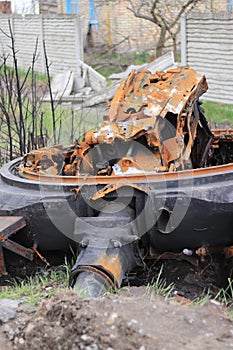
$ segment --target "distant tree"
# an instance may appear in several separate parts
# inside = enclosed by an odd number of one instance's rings
[[[149,1],[141,0],[126,0],[128,4],[127,8],[133,13],[135,17],[143,19],[149,21],[158,27],[159,33],[158,41],[156,43],[156,57],[161,56],[165,47],[165,45],[168,41],[172,40],[174,53],[175,58],[177,58],[177,36],[180,30],[180,25],[179,25],[181,16],[190,11],[199,3],[203,2],[205,0],[147,0]]]

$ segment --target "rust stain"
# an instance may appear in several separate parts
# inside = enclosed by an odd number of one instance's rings
[[[96,192],[90,199],[95,200],[102,198],[108,194],[113,192],[120,188],[125,187],[131,187],[136,189],[145,193],[148,193],[148,191],[144,188],[141,186],[131,183],[127,184],[111,184],[107,185],[102,189]]]
[[[191,177],[195,177],[212,174],[216,174],[228,171],[233,171],[233,163],[224,165],[198,169],[180,171],[180,172],[161,173],[147,174],[126,175],[118,176],[92,176],[87,174],[83,176],[74,177],[70,176],[52,176],[34,173],[28,170],[20,173],[20,175],[25,178],[35,181],[52,182],[60,184],[75,185],[81,185],[104,184],[109,183],[113,184],[118,183],[121,181],[132,182],[137,183],[162,181]]]
[[[100,266],[105,270],[107,271],[112,275],[119,285],[120,285],[121,280],[122,268],[122,264],[117,254],[110,254],[104,253],[99,259],[94,262],[95,267],[96,266]]]
[[[48,266],[51,266],[49,262],[48,262],[44,256],[42,256],[42,254],[38,251],[37,246],[35,243],[32,248],[32,249],[41,260],[42,261]]]
[[[229,246],[231,247],[228,247],[224,249],[225,257],[227,259],[229,259],[233,257],[233,246]]]
[[[33,260],[33,253],[32,249],[28,248],[26,248],[16,242],[9,239],[10,236],[17,233],[19,230],[26,226],[26,223],[23,217],[19,216],[1,216],[0,219],[0,274],[7,274],[6,268],[5,266],[3,248],[9,250],[30,260]]]
[[[61,145],[34,150],[25,156],[18,169],[19,175],[28,179],[78,184],[90,183],[102,183],[115,184],[126,179],[130,182],[176,178],[176,172],[186,175],[183,171],[194,167],[194,176],[198,176],[197,170],[203,170],[202,174],[208,173],[207,167],[212,169],[211,157],[214,157],[223,142],[233,144],[233,130],[220,130],[211,132],[206,121],[198,99],[208,88],[205,76],[188,67],[178,67],[165,72],[158,72],[152,74],[148,71],[137,72],[133,69],[125,81],[121,83],[113,99],[110,103],[107,118],[98,129],[88,131],[85,135],[84,140],[68,147],[62,147]],[[213,165],[223,165],[217,160]]]

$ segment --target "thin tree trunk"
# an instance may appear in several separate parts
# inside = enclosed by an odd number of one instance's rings
[[[35,146],[34,145],[34,139],[36,135],[37,137],[36,118],[36,107],[37,99],[36,92],[37,94],[36,87],[35,66],[36,58],[37,54],[38,42],[38,37],[36,40],[36,46],[33,55],[32,62],[32,66],[31,70],[32,74],[31,83],[31,87],[32,105],[32,129],[31,136],[32,134],[31,144],[32,150]]]
[[[160,57],[163,53],[164,45],[165,47],[166,32],[166,28],[167,27],[163,26],[160,31],[159,39],[156,46],[156,57]]]
[[[53,134],[54,144],[58,143],[57,142],[57,138],[56,133],[57,135],[56,129],[56,125],[55,110],[53,97],[52,92],[51,83],[51,79],[49,70],[49,66],[47,54],[46,49],[45,41],[43,41],[43,45],[45,61],[46,69],[47,78],[49,91],[50,97],[50,103],[52,116]]]
[[[176,36],[175,34],[172,38],[173,42],[173,47],[174,59],[176,62],[178,58],[177,43]]]
[[[11,25],[10,20],[8,21],[10,33],[11,38],[12,52],[14,66],[16,82],[16,87],[17,93],[16,91],[19,111],[19,136],[20,152],[21,157],[25,152],[25,129],[23,112],[22,97],[20,83],[19,73],[18,68],[18,64],[16,54],[14,38]]]

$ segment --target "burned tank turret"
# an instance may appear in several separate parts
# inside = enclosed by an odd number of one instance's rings
[[[109,105],[108,113],[103,117],[103,124],[96,130],[89,131],[73,145],[66,147],[60,145],[32,151],[22,159],[13,161],[2,168],[1,172],[0,197],[9,199],[2,202],[1,215],[22,215],[25,219],[30,232],[28,240],[44,252],[52,250],[66,250],[70,244],[77,246],[78,258],[71,275],[71,285],[88,290],[91,295],[97,295],[104,289],[120,286],[127,272],[164,252],[180,253],[186,249],[195,253],[200,248],[216,248],[224,250],[229,255],[233,244],[232,223],[233,201],[233,130],[210,130],[199,99],[208,87],[205,76],[197,73],[189,67],[178,68],[152,75],[149,71],[137,72],[133,70],[125,81],[121,83],[113,99]]]

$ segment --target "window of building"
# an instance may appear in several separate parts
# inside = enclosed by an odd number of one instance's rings
[[[90,23],[91,27],[93,27],[98,28],[97,13],[97,12],[95,4],[95,0],[90,0],[89,3]]]
[[[66,12],[69,14],[80,14],[80,0],[66,0]]]

